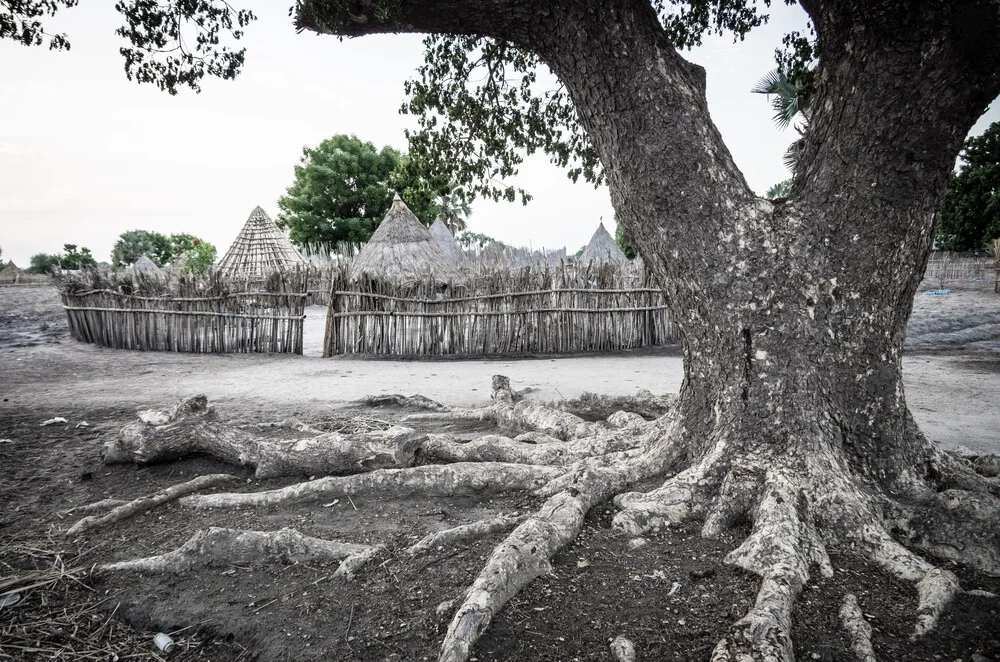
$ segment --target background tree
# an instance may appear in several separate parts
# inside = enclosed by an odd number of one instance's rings
[[[60,268],[61,259],[59,254],[48,254],[40,253],[31,256],[29,266],[25,271],[32,274],[49,274]]]
[[[472,215],[470,196],[466,194],[463,188],[459,185],[455,179],[448,182],[448,192],[439,195],[436,201],[438,209],[437,215],[454,235],[466,230],[468,218]]]
[[[191,273],[199,275],[203,275],[210,271],[216,260],[217,254],[217,250],[215,246],[209,242],[194,238],[189,248],[179,254],[183,259],[182,273]]]
[[[161,233],[142,230],[133,230],[122,233],[114,245],[111,252],[112,265],[116,268],[120,268],[131,265],[144,255],[148,256],[157,266],[164,266],[170,263],[173,254],[170,239]]]
[[[89,248],[83,247],[78,250],[76,245],[72,244],[64,244],[64,252],[60,259],[60,264],[61,268],[71,270],[76,270],[89,267],[96,267],[97,263]]]
[[[636,252],[632,245],[621,224],[617,224],[616,228],[615,237],[616,243],[628,259],[634,259],[636,256]]]
[[[90,267],[96,267],[97,263],[88,247],[79,247],[74,244],[64,244],[62,254],[47,254],[41,253],[34,255],[30,258],[30,265],[25,272],[36,274],[46,274],[58,269],[75,270]]]
[[[960,171],[950,177],[947,192],[944,199],[936,243],[938,248],[951,251],[989,250],[994,239],[1000,238],[1000,122],[993,122],[981,136],[970,138],[966,141],[960,157],[962,162]]]
[[[344,241],[358,243],[367,241],[387,211],[395,190],[422,222],[428,225],[433,222],[437,209],[434,201],[439,193],[433,182],[422,176],[415,163],[389,146],[378,150],[372,143],[363,141],[354,136],[338,135],[324,141],[315,148],[304,148],[300,164],[295,166],[293,183],[277,203],[281,211],[277,219],[279,226],[288,228],[292,242],[300,245],[310,243],[331,244]]]

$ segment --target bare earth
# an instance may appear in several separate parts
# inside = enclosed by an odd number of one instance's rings
[[[516,389],[533,388],[531,399],[550,401],[573,398],[587,392],[614,395],[632,395],[642,388],[657,394],[678,392],[682,378],[682,361],[676,348],[611,355],[507,360],[465,360],[401,361],[342,358],[320,360],[325,309],[308,308],[304,356],[268,355],[196,355],[118,351],[70,341],[55,291],[49,288],[0,288],[0,346],[0,370],[5,408],[32,408],[45,412],[45,419],[66,414],[66,410],[113,407],[159,407],[198,392],[226,408],[239,407],[262,414],[309,416],[372,394],[419,394],[456,406],[477,406],[488,399],[490,375],[507,374]],[[942,296],[917,295],[911,322],[904,376],[908,401],[922,429],[945,448],[964,446],[976,452],[1000,452],[1000,409],[991,406],[991,395],[1000,392],[1000,297],[985,289],[965,289]]]
[[[401,559],[393,551],[429,532],[503,513],[528,513],[540,504],[535,497],[355,500],[226,512],[190,511],[172,503],[74,539],[63,534],[77,518],[59,512],[106,498],[132,499],[206,473],[230,472],[246,480],[237,490],[254,491],[289,485],[294,479],[257,480],[248,472],[203,457],[147,467],[103,465],[97,451],[141,408],[169,406],[184,396],[204,392],[226,422],[247,428],[293,416],[326,430],[393,421],[406,411],[362,408],[355,401],[370,394],[420,394],[450,405],[476,406],[488,400],[491,374],[504,374],[536,401],[568,400],[587,392],[629,396],[644,388],[657,394],[678,392],[682,376],[681,357],[671,348],[615,355],[476,361],[403,361],[319,358],[324,310],[309,308],[305,356],[157,354],[111,350],[72,342],[55,291],[47,287],[2,287],[0,299],[0,598],[11,586],[21,588],[22,602],[0,608],[0,659],[163,659],[151,642],[156,631],[171,632],[178,645],[170,660],[433,660],[450,615],[438,617],[436,605],[461,595],[503,534],[413,560]],[[553,574],[536,581],[504,608],[476,650],[477,660],[611,660],[607,641],[622,633],[635,639],[640,660],[705,660],[724,628],[745,613],[756,593],[757,579],[721,562],[740,537],[702,540],[695,525],[650,535],[651,544],[633,551],[610,525],[614,506],[595,507],[580,538],[553,560]],[[921,428],[944,447],[1000,454],[1000,297],[981,287],[916,298],[904,363],[907,398]],[[908,640],[916,591],[869,566],[849,550],[832,550],[836,577],[811,583],[796,605],[794,632],[797,658],[847,662],[853,657],[835,616],[843,593],[855,592],[873,626],[879,660],[1000,660],[996,599],[963,595],[955,600],[935,633],[918,645]],[[351,584],[329,578],[336,566],[322,563],[264,564],[195,570],[174,577],[135,573],[89,576],[92,563],[156,554],[176,548],[197,529],[212,525],[267,530],[289,527],[323,538],[387,545],[391,552]],[[964,588],[1000,592],[1000,580],[957,569]],[[69,422],[41,427],[41,422],[59,415]]]

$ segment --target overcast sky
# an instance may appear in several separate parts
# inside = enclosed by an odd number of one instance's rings
[[[256,204],[275,217],[277,200],[289,185],[303,146],[313,146],[336,133],[353,134],[376,145],[406,149],[404,131],[414,120],[398,114],[404,83],[422,60],[421,37],[409,35],[370,37],[346,41],[293,31],[285,3],[254,0],[246,3],[259,17],[246,34],[247,59],[244,73],[235,81],[206,81],[202,94],[183,93],[173,98],[152,87],[128,82],[124,75],[115,30],[121,22],[111,3],[85,3],[60,15],[49,30],[66,31],[73,45],[71,52],[53,52],[0,41],[0,245],[4,258],[26,267],[31,254],[60,252],[63,242],[88,246],[99,260],[107,260],[117,235],[131,229],[193,233],[225,251]],[[777,6],[770,24],[753,32],[745,42],[733,45],[731,38],[715,38],[687,56],[708,70],[708,97],[711,114],[752,187],[760,193],[787,176],[780,157],[795,133],[775,129],[765,97],[747,92],[773,65],[773,50],[787,30],[803,27],[804,16],[798,7]],[[540,156],[524,166],[518,182],[536,196],[530,204],[476,202],[469,228],[515,245],[575,250],[587,242],[602,217],[613,232],[613,214],[606,189],[568,182],[564,173]],[[978,134],[1000,116],[997,103],[972,131]]]

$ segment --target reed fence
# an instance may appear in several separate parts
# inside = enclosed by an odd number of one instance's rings
[[[932,280],[976,280],[991,281],[995,279],[996,265],[994,258],[986,256],[973,256],[942,252],[934,252],[930,256],[924,278]]]
[[[254,291],[248,283],[226,279],[217,273],[202,277],[140,272],[110,273],[89,270],[57,278],[72,337],[81,341],[119,349],[200,353],[302,353],[307,277],[305,271],[277,272],[268,278],[264,288]]]
[[[592,265],[580,268],[568,266],[480,272],[467,283],[453,283],[443,287],[434,285],[434,278],[418,283],[395,284],[372,280],[350,283],[347,268],[333,270],[323,355],[358,354],[405,356],[463,355],[490,355],[611,351],[676,342],[678,330],[671,321],[662,291],[642,272],[628,265]]]

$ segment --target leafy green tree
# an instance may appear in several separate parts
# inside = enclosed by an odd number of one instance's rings
[[[993,122],[981,136],[968,138],[960,155],[962,166],[959,172],[950,176],[948,188],[942,207],[936,242],[938,248],[951,251],[988,250],[994,239],[1000,238],[1000,122]]]
[[[304,148],[300,164],[295,166],[293,183],[277,203],[281,211],[277,219],[278,225],[289,228],[291,240],[298,244],[314,243],[361,242],[367,241],[385,214],[391,201],[390,179],[400,162],[400,153],[388,146],[378,151],[372,143],[362,141],[355,136],[337,135],[320,143],[316,148]]]
[[[451,180],[448,185],[448,192],[437,197],[438,216],[454,235],[466,229],[468,219],[472,213],[470,196],[466,194],[464,190],[455,180]]]
[[[782,181],[770,187],[765,194],[764,197],[772,200],[788,197],[791,193],[793,183],[793,179],[790,178]]]
[[[114,245],[111,252],[112,263],[115,268],[119,268],[133,264],[144,255],[148,256],[157,266],[164,266],[170,263],[174,255],[171,240],[161,233],[142,230],[133,230],[122,233]]]
[[[211,269],[215,262],[217,255],[216,247],[211,243],[194,238],[190,248],[180,254],[183,258],[183,262],[182,273],[191,273],[200,275],[204,275]]]
[[[475,248],[480,250],[488,246],[493,245],[501,247],[505,246],[504,242],[498,240],[485,234],[468,231],[464,231],[460,235],[456,236],[456,240],[463,248],[468,249]]]
[[[634,259],[636,256],[636,252],[629,237],[626,234],[623,226],[619,223],[616,227],[615,238],[616,243],[628,259]]]
[[[32,274],[48,274],[60,268],[61,264],[61,257],[56,254],[49,254],[39,253],[30,257],[30,265],[25,271]]]
[[[89,248],[83,247],[78,250],[76,245],[72,244],[64,244],[64,252],[60,259],[60,265],[63,269],[76,270],[89,267],[96,267],[97,263]]]

